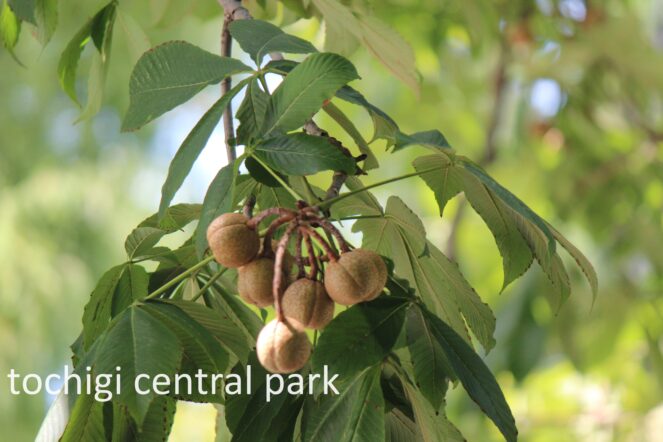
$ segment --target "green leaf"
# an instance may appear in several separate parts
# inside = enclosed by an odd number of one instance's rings
[[[492,331],[494,327],[494,318],[488,307],[484,304],[463,278],[456,266],[432,245],[426,241],[423,226],[419,218],[397,197],[391,196],[388,201],[384,216],[379,218],[357,220],[352,230],[363,232],[362,247],[374,250],[384,256],[390,257],[394,264],[395,274],[407,280],[424,302],[446,321],[469,343],[470,339],[462,313],[486,349],[493,347]]]
[[[413,50],[405,40],[394,30],[381,21],[371,15],[365,15],[361,10],[347,6],[340,2],[331,0],[313,0],[314,5],[318,8],[324,17],[326,27],[333,28],[327,30],[326,38],[342,39],[340,43],[335,41],[325,42],[326,47],[340,47],[346,50],[353,47],[355,39],[397,77],[415,91],[419,91],[419,80],[415,68],[415,59]]]
[[[218,282],[210,290],[210,295],[204,295],[205,304],[220,315],[220,321],[228,321],[232,322],[233,326],[243,334],[251,347],[254,346],[257,337],[264,324],[257,314],[241,301],[240,297],[232,295],[225,290]],[[241,356],[240,361],[245,359]]]
[[[175,305],[168,303],[156,301],[147,303],[139,307],[161,321],[170,330],[177,336],[183,349],[183,360],[181,372],[185,372],[195,375],[199,369],[210,376],[215,374],[224,373],[229,363],[229,356],[220,343],[208,330]],[[223,403],[223,385],[216,384],[216,394],[212,394],[212,383],[210,377],[204,381],[204,387],[208,394],[203,394],[194,388],[190,395],[185,391],[180,393],[180,399],[197,401]]]
[[[338,89],[359,76],[354,66],[348,60],[341,56],[329,53],[317,53],[309,56],[292,70],[274,92],[271,96],[262,133],[268,136],[278,132],[283,133],[300,127],[309,119],[323,106],[324,102],[332,97]]]
[[[423,173],[419,175],[433,191],[440,210],[440,216],[443,216],[444,209],[449,200],[454,197],[463,190],[463,177],[460,168],[455,167],[452,161],[447,155],[441,154],[435,154],[416,158],[413,163],[414,168],[419,172],[432,169],[439,169]]]
[[[348,381],[344,382],[339,395],[323,395],[316,401],[309,397],[303,420],[303,441],[342,442],[368,442],[385,440],[385,427],[384,400],[380,384],[380,366],[373,366],[365,370]]]
[[[451,149],[449,143],[439,130],[430,130],[415,133],[410,135],[405,134],[399,131],[396,135],[396,143],[392,151],[395,152],[411,145],[418,145],[436,149],[450,151]]]
[[[0,37],[5,47],[16,60],[13,50],[18,41],[21,27],[21,21],[15,14],[10,7],[8,3],[3,2],[0,12]]]
[[[446,355],[458,378],[470,397],[480,406],[482,410],[495,424],[502,433],[507,441],[516,441],[518,433],[512,413],[497,382],[492,374],[481,359],[474,351],[454,330],[432,313],[424,310],[423,313],[433,333]]]
[[[465,196],[474,209],[482,218],[493,234],[503,260],[504,275],[503,288],[523,274],[531,265],[533,258],[532,253],[527,243],[520,233],[511,212],[501,199],[497,198],[484,184],[466,171],[461,169],[460,171],[463,178]]]
[[[84,348],[89,349],[94,340],[97,339],[106,328],[112,316],[112,305],[115,292],[121,277],[127,266],[123,264],[112,268],[104,274],[91,294],[90,299],[84,308],[83,317],[83,326]]]
[[[85,24],[74,36],[69,42],[62,53],[59,60],[58,67],[58,76],[61,86],[64,91],[75,103],[79,104],[76,89],[76,79],[78,64],[81,54],[85,46],[88,42],[90,38],[90,32],[93,19]]]
[[[149,276],[144,268],[135,264],[127,264],[119,280],[113,297],[111,303],[111,317],[115,317],[135,301],[142,299],[147,296],[148,292]]]
[[[34,16],[37,27],[37,37],[44,47],[50,40],[57,26],[58,18],[58,0],[35,0]]]
[[[356,165],[354,159],[346,155],[326,137],[319,137],[300,133],[296,133],[268,139],[255,146],[250,153],[256,156],[278,172],[289,175],[311,175],[320,171],[329,170],[342,171],[348,174],[355,173]]]
[[[88,101],[79,121],[96,113],[101,104],[103,90],[110,54],[112,39],[112,33],[118,5],[115,1],[111,1],[97,12],[74,36],[69,42],[60,57],[58,65],[58,76],[62,88],[76,104],[80,104],[76,92],[76,78],[79,59],[86,44],[93,38],[98,51],[98,56],[94,58],[88,82]]]
[[[166,209],[164,215],[160,218],[158,212],[152,215],[141,222],[137,227],[150,227],[165,230],[168,234],[182,229],[187,225],[200,217],[202,206],[201,204],[194,204],[180,203]]]
[[[243,50],[250,55],[255,62],[259,64],[264,56],[271,52],[295,53],[298,54],[317,52],[314,46],[309,42],[300,38],[284,33],[280,28],[270,23],[259,20],[235,20],[230,24],[229,29],[232,36],[240,45]]]
[[[406,332],[408,347],[414,371],[414,378],[418,388],[430,403],[435,411],[439,410],[444,401],[449,380],[454,379],[453,371],[446,357],[439,344],[433,335],[420,309],[413,308],[408,310],[406,322]]]
[[[330,373],[339,374],[339,379],[348,379],[368,367],[378,363],[389,353],[394,346],[403,326],[408,300],[394,297],[380,297],[374,301],[355,305],[340,314],[328,325],[320,336],[312,357],[313,370],[318,373],[322,373],[326,365]]]
[[[218,56],[184,41],[173,41],[162,44],[148,51],[139,59],[132,72],[130,82],[130,105],[122,125],[124,131],[135,130],[173,108],[191,98],[207,86],[217,83],[231,75],[252,70],[236,59]]]
[[[235,164],[229,164],[220,169],[208,188],[207,192],[204,199],[199,222],[196,230],[195,243],[198,256],[202,257],[205,251],[208,247],[206,235],[207,228],[212,221],[217,217],[232,210],[232,205],[235,171]]]
[[[33,24],[35,24],[34,10],[35,8],[35,0],[7,0],[8,5],[20,20]]]
[[[373,216],[382,216],[383,212],[382,208],[373,194],[368,191],[364,191],[355,194],[339,201],[331,206],[331,211],[332,217],[337,219],[354,215]],[[345,185],[351,190],[357,190],[364,187],[359,178],[350,175],[346,180]]]
[[[569,241],[558,231],[550,225],[549,226],[555,238],[562,246],[575,260],[578,266],[584,274],[589,284],[592,291],[593,300],[595,301],[598,291],[598,278],[592,265],[582,252]]]
[[[269,99],[269,95],[261,89],[258,80],[254,78],[249,83],[245,93],[245,98],[236,113],[236,117],[240,122],[237,132],[237,140],[238,144],[247,144],[253,139],[259,136],[264,120]]]
[[[190,172],[196,160],[208,142],[209,138],[219,122],[225,110],[233,97],[239,93],[250,80],[246,79],[239,83],[214,103],[193,128],[182,143],[170,164],[167,177],[162,187],[162,194],[159,209],[159,216],[163,217],[168,206]]]
[[[97,374],[117,374],[116,367],[121,366],[120,393],[114,397],[121,403],[126,405],[131,415],[136,421],[140,428],[146,415],[155,393],[151,391],[146,395],[140,394],[134,388],[136,376],[143,374],[147,375],[151,380],[158,374],[173,376],[179,366],[183,349],[176,335],[158,320],[140,308],[134,306],[128,309],[114,320],[97,352],[95,369]],[[113,375],[113,388],[118,388]]]
[[[555,240],[546,222],[524,203],[509,191],[498,183],[478,166],[464,158],[462,162],[463,167],[485,184],[487,188],[493,192],[513,210],[522,216],[526,220],[534,224],[546,236],[550,256],[555,252]]]
[[[450,260],[430,242],[428,243],[429,259],[435,265],[436,271],[440,272],[445,282],[445,290],[453,295],[455,301],[467,324],[487,352],[491,350],[495,344],[494,334],[496,325],[496,319],[490,307],[486,303],[485,304],[460,271],[458,264]]]
[[[132,231],[125,241],[125,249],[129,258],[132,259],[135,257],[144,255],[148,251],[154,247],[167,232],[163,229],[151,227],[138,227]]]
[[[102,442],[108,439],[105,432],[103,411],[104,403],[94,400],[94,393],[89,395],[85,394],[79,395],[69,417],[69,420],[60,440],[62,442],[76,442],[83,441]]]
[[[350,103],[364,107],[373,121],[374,127],[374,134],[371,142],[377,139],[386,139],[389,145],[393,145],[396,140],[396,136],[399,131],[398,126],[395,121],[380,109],[369,102],[366,99],[360,92],[348,86],[345,86],[337,91],[336,96],[341,99]]]
[[[331,102],[324,106],[323,110],[339,124],[350,136],[354,141],[362,154],[367,155],[362,168],[366,171],[377,168],[379,165],[377,160],[370,147],[354,124],[342,111]]]
[[[246,335],[227,314],[217,311],[198,303],[187,301],[163,300],[162,303],[166,303],[178,308],[194,321],[204,328],[225,348],[232,352],[241,361],[245,363],[248,359],[251,348],[255,343],[251,336]]]
[[[415,420],[418,426],[419,436],[424,442],[436,442],[440,441],[451,442],[465,442],[465,439],[460,432],[448,419],[445,413],[430,407],[422,396],[424,393],[421,389],[417,390],[406,380],[402,381],[407,397],[411,404]]]

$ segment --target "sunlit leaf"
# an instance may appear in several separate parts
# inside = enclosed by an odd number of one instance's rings
[[[234,39],[238,41],[243,50],[249,54],[254,61],[259,64],[264,56],[271,52],[295,53],[298,54],[316,52],[315,47],[309,42],[300,38],[284,33],[280,28],[270,23],[259,20],[235,20],[230,25],[229,30]]]

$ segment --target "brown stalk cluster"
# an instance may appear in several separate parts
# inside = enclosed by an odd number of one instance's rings
[[[308,361],[312,348],[305,332],[306,328],[318,330],[323,328],[333,319],[334,303],[350,305],[375,299],[382,291],[387,281],[387,268],[382,258],[374,252],[359,248],[351,250],[340,232],[318,209],[299,200],[297,210],[276,207],[265,210],[251,218],[239,213],[229,213],[219,216],[208,226],[207,237],[210,248],[217,262],[226,267],[238,269],[238,291],[243,300],[262,308],[274,304],[277,318],[264,326],[257,339],[257,354],[262,365],[273,373],[288,373],[301,369]],[[272,219],[261,238],[258,226],[268,219]],[[294,240],[295,257],[288,250],[289,243]],[[282,231],[280,238],[274,241],[277,231]],[[318,230],[324,231],[324,237]]]

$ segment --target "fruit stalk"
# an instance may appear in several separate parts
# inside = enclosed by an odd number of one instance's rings
[[[284,316],[281,304],[282,286],[284,257],[289,239],[292,233],[298,226],[297,220],[291,220],[283,236],[279,241],[276,252],[275,258],[273,286],[274,307],[279,321],[284,321]]]

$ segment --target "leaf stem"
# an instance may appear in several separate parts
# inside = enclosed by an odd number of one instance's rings
[[[440,169],[440,166],[434,167],[414,172],[391,178],[386,180],[380,181],[356,190],[345,193],[333,198],[323,201],[317,206],[322,209],[330,206],[339,201],[348,197],[368,190],[377,187],[397,181],[412,177],[417,176]]]
[[[270,166],[269,166],[258,157],[254,155],[250,155],[253,158],[275,178],[296,200],[305,200],[305,198],[300,195],[285,182],[276,172],[272,170]]]
[[[181,281],[185,279],[191,274],[195,272],[206,265],[215,258],[211,255],[196,264],[163,285],[145,297],[144,300],[147,300],[155,298],[162,294],[166,291],[171,287],[177,284]]]
[[[192,302],[197,301],[218,279],[229,269],[226,267],[224,267],[211,277],[199,290],[190,300]]]

